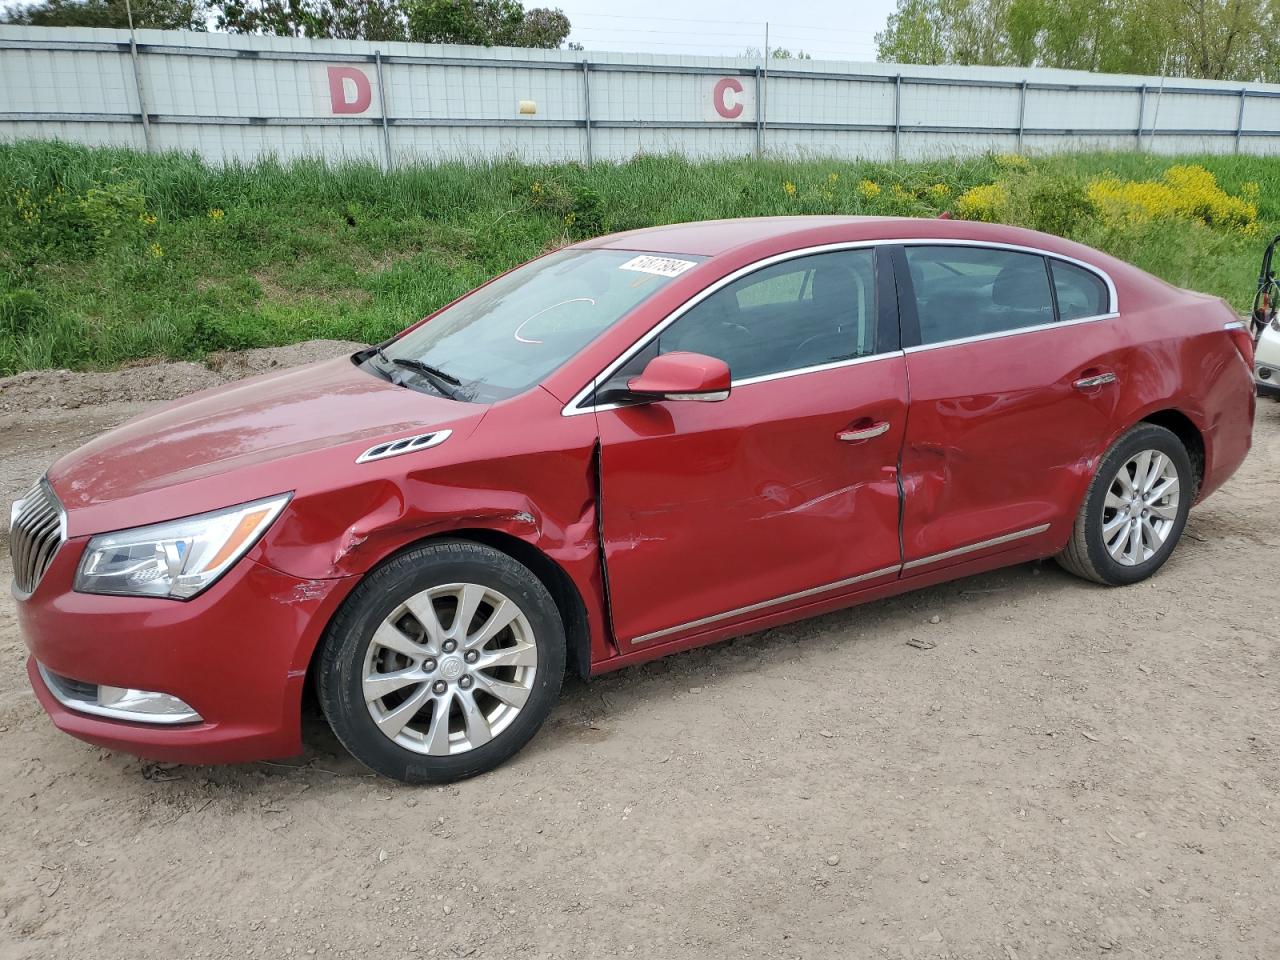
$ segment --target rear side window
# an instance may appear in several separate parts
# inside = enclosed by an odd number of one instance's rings
[[[1068,320],[1102,315],[1109,312],[1109,292],[1105,284],[1096,274],[1075,265],[1056,260],[1049,259],[1059,313],[1059,319]]]
[[[760,269],[725,286],[690,309],[660,335],[657,352],[688,351],[718,357],[728,364],[735,381],[861,357],[876,353],[876,313],[875,250],[856,249],[798,257]]]
[[[1046,259],[1036,254],[972,246],[912,246],[904,249],[913,284],[922,345],[998,333],[1053,322],[1055,318]]]

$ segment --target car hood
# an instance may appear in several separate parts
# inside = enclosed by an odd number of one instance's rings
[[[365,448],[382,440],[478,418],[486,408],[399,387],[356,367],[347,357],[269,374],[206,391],[161,407],[104,434],[56,462],[47,476],[67,511],[70,536],[184,516],[284,491],[324,485],[326,472],[333,473]],[[345,445],[360,446],[354,453],[334,449]]]

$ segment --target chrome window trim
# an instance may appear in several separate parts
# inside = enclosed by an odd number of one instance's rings
[[[1030,333],[1043,332],[1048,330],[1088,323],[1093,323],[1118,318],[1120,313],[1113,312],[1105,314],[1053,322],[977,335],[904,348],[904,352],[910,354],[942,348],[1000,339]]]
[[[587,398],[622,366],[689,310],[722,288],[752,272],[792,259],[824,253],[884,246],[972,246],[1028,253],[1076,265],[1100,278],[1107,286],[1110,309],[1108,313],[961,339],[911,347],[811,367],[799,368],[733,381],[731,387],[739,387],[857,364],[922,350],[1044,330],[1061,326],[1112,319],[1119,316],[1118,294],[1109,273],[1094,265],[1072,257],[1028,245],[956,238],[925,238],[889,238],[836,242],[795,249],[754,261],[719,279],[678,306],[643,335],[576,393],[561,411],[561,416],[574,416],[621,408],[627,404],[608,403],[582,407]]]
[[[818,595],[894,573],[900,573],[988,548],[1011,543],[1046,532],[1051,527],[1048,522],[1035,527],[1013,532],[924,557],[902,564],[897,564],[852,577],[711,615],[639,636],[627,641],[630,645],[637,645],[677,633],[681,633],[780,605]]]

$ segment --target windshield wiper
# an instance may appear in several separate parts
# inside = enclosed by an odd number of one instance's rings
[[[460,389],[461,381],[457,378],[436,367],[418,359],[395,357],[388,360],[393,365],[414,371],[427,377],[437,389],[447,397],[456,400],[463,399]],[[383,359],[389,359],[378,349],[377,354]]]

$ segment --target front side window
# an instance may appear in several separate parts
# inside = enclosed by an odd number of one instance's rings
[[[728,364],[735,381],[856,358],[876,352],[875,252],[871,248],[802,256],[766,267],[733,281],[694,306],[663,331],[654,345],[643,351],[629,367],[662,352],[687,351],[720,358]]]
[[[463,400],[490,402],[508,398],[537,384],[623,316],[705,258],[680,254],[641,254],[634,251],[568,249],[545,256],[508,273],[443,310],[432,319],[366,359],[380,371],[410,385]]]
[[[1009,331],[1053,322],[1055,317],[1046,258],[1036,254],[972,246],[910,246],[904,250],[911,277],[922,344],[930,344]]]

